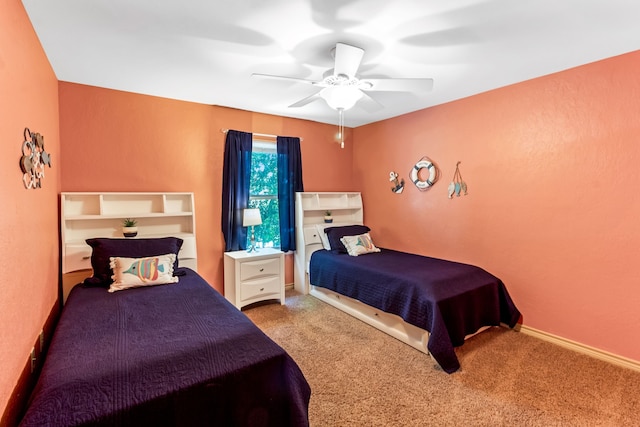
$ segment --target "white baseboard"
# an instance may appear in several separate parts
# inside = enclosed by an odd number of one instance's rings
[[[592,357],[612,364],[640,372],[640,362],[617,355],[595,348],[567,339],[523,325],[521,324],[519,328],[520,332],[534,337]]]

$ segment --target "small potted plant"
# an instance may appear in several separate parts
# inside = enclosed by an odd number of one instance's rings
[[[122,229],[124,237],[135,237],[137,234],[137,220],[131,218],[127,218],[122,221]]]
[[[326,212],[325,210],[324,222],[327,223],[332,223],[333,221],[332,215],[332,211],[328,210]]]

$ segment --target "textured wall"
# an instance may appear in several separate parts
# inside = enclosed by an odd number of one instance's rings
[[[635,52],[392,119],[355,129],[354,177],[363,194],[366,223],[372,227],[374,240],[380,245],[479,265],[503,279],[524,316],[525,325],[626,357],[640,361],[640,343],[631,337],[638,326],[640,301],[640,274],[634,267],[640,241],[640,198],[635,193],[640,177],[640,81],[637,75],[640,64],[640,52]],[[411,167],[425,154],[438,164],[443,176],[430,190],[421,193],[411,182],[399,196],[390,192],[389,171],[394,170],[407,180]],[[447,189],[457,162],[469,189],[467,196],[447,198]]]
[[[60,129],[64,167],[61,175],[62,191],[194,191],[196,207],[196,227],[198,242],[199,272],[218,290],[223,290],[223,239],[221,231],[221,184],[225,136],[220,129],[234,129],[252,132],[301,137],[305,190],[314,191],[355,190],[351,180],[352,147],[341,149],[332,140],[336,127],[318,123],[148,96],[61,82],[59,91],[60,103]],[[287,282],[292,283],[292,263],[288,258]]]
[[[6,265],[0,274],[0,408],[4,408],[37,335],[57,298],[58,265],[58,191],[195,191],[200,272],[218,289],[222,291],[222,238],[220,230],[220,186],[224,137],[221,128],[303,137],[304,178],[307,191],[363,191],[365,222],[372,227],[374,240],[383,246],[477,264],[502,278],[531,327],[640,361],[640,346],[634,338],[640,303],[639,275],[633,267],[640,237],[640,199],[633,193],[639,180],[640,94],[640,53],[636,52],[360,128],[350,134],[344,151],[332,141],[336,127],[317,123],[113,91],[67,83],[58,83],[19,0],[10,0],[0,5],[0,136],[1,140],[0,183],[4,205],[0,212],[0,254]],[[24,190],[17,164],[25,125],[45,135],[46,150],[53,154],[53,169],[47,170],[43,190]],[[391,194],[388,172],[394,170],[407,180],[410,168],[425,154],[438,164],[443,175],[435,186],[422,194],[410,182],[402,195]],[[445,192],[458,160],[470,195],[449,200]]]
[[[0,3],[0,186],[2,190],[0,201],[0,256],[3,266],[0,270],[0,416],[4,412],[7,402],[26,363],[32,347],[57,297],[59,265],[58,244],[57,194],[59,190],[60,156],[59,145],[57,81],[20,1],[8,0]],[[25,127],[44,135],[45,149],[52,154],[53,169],[46,168],[42,189],[25,189],[19,164],[22,153],[23,132]]]

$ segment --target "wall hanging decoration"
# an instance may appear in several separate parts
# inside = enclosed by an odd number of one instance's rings
[[[417,162],[415,166],[411,169],[410,176],[411,180],[416,186],[419,190],[424,191],[428,189],[437,181],[438,177],[438,172],[437,168],[433,162],[425,156]],[[428,178],[422,179],[420,174],[423,169],[426,169],[428,172]]]
[[[467,196],[467,185],[462,179],[461,172],[460,174],[459,167],[460,161],[457,161],[456,168],[454,174],[453,181],[449,184],[448,189],[448,198],[452,198],[454,192],[458,198],[460,196],[461,190]]]
[[[389,181],[394,183],[394,187],[391,188],[391,191],[397,194],[401,194],[404,189],[405,180],[403,179],[398,180],[398,174],[393,171],[391,171],[389,175]]]
[[[24,141],[22,144],[22,156],[20,160],[20,166],[23,173],[23,182],[26,189],[34,189],[42,187],[42,179],[44,176],[45,165],[51,166],[51,155],[45,151],[44,144],[44,137],[38,133],[32,133],[29,128],[25,128],[24,133]]]

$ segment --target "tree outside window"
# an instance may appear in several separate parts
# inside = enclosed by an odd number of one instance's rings
[[[269,247],[274,248],[280,248],[279,210],[278,201],[277,160],[276,144],[254,140],[252,152],[249,207],[260,209],[262,224],[255,227],[256,247],[261,248]],[[248,234],[247,248],[250,243]]]

